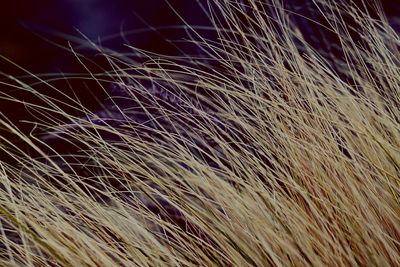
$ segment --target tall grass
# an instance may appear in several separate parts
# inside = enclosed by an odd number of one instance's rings
[[[292,20],[293,14],[284,10],[277,0],[270,8],[255,1],[228,1],[212,0],[206,8],[219,41],[204,39],[194,26],[186,25],[192,42],[202,50],[203,57],[172,58],[133,49],[143,63],[135,64],[130,57],[92,45],[109,61],[110,70],[104,73],[93,73],[75,78],[97,81],[100,88],[110,81],[120,93],[119,99],[110,95],[114,114],[95,114],[71,96],[61,103],[20,79],[10,77],[8,85],[32,94],[38,101],[32,104],[2,93],[2,100],[21,102],[38,118],[30,123],[35,127],[30,133],[21,131],[18,125],[2,115],[0,126],[31,151],[2,136],[0,147],[13,161],[0,161],[1,265],[11,266],[400,266],[400,91],[399,38],[379,11],[373,13],[351,4],[336,3],[315,3],[326,18],[326,29],[337,38],[339,55],[319,52],[306,41]],[[29,74],[40,83],[56,91],[51,79]],[[61,142],[73,152],[63,153],[54,147]]]

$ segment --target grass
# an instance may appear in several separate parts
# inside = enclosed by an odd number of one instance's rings
[[[399,38],[379,11],[368,13],[354,5],[337,3],[317,3],[327,20],[326,29],[337,38],[340,56],[320,52],[310,45],[299,32],[289,13],[274,2],[271,17],[259,2],[222,1],[212,0],[208,13],[219,41],[206,40],[189,24],[190,41],[202,49],[203,59],[193,56],[174,58],[132,49],[143,63],[137,64],[130,57],[93,45],[109,63],[109,71],[95,73],[89,70],[86,76],[70,75],[67,80],[86,79],[108,92],[104,84],[112,82],[121,95],[109,98],[118,116],[94,114],[77,99],[65,95],[62,102],[35,88],[40,85],[63,94],[53,83],[55,79],[29,73],[37,82],[31,84],[13,76],[3,84],[35,96],[35,101],[28,102],[2,93],[1,100],[21,103],[35,115],[32,131],[24,132],[10,119],[3,115],[0,121],[2,131],[0,148],[12,161],[0,161],[1,192],[0,197],[0,242],[1,264],[7,266],[400,266],[400,99]],[[61,143],[72,152],[63,153],[55,147]],[[76,53],[76,57],[86,66],[84,59]],[[155,85],[154,90],[144,84]]]

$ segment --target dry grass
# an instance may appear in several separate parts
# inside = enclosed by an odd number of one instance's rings
[[[173,59],[141,52],[146,64],[133,64],[126,57],[104,52],[114,70],[106,73],[90,73],[88,79],[118,83],[132,101],[136,98],[147,99],[135,109],[122,109],[121,122],[116,127],[97,117],[72,98],[63,105],[20,80],[12,81],[18,89],[33,93],[43,104],[24,103],[42,119],[35,122],[37,127],[81,147],[75,156],[82,156],[86,161],[74,161],[71,155],[62,155],[56,160],[48,154],[52,147],[33,132],[26,134],[4,116],[0,121],[1,127],[12,133],[40,157],[34,157],[0,135],[2,147],[17,163],[0,162],[1,264],[9,266],[314,266],[400,266],[400,98],[399,37],[384,20],[376,20],[357,9],[320,4],[331,24],[331,30],[340,39],[343,58],[333,62],[325,55],[319,54],[303,41],[302,37],[278,6],[274,17],[267,17],[259,3],[251,0],[246,8],[235,1],[214,1],[214,7],[220,14],[210,14],[220,38],[219,42],[202,39],[192,28],[193,41],[204,49],[208,61],[193,58]],[[172,107],[140,85],[144,80],[170,91]],[[362,40],[355,43],[337,9],[354,19]],[[153,121],[137,123],[131,119],[139,110]],[[86,120],[64,110],[65,104],[85,114]],[[55,90],[50,80],[34,76],[42,83]]]

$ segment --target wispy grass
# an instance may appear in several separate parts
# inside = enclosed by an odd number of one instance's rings
[[[41,104],[30,103],[2,94],[0,98],[22,103],[37,116],[34,130],[28,134],[20,130],[17,125],[3,116],[0,121],[1,131],[9,133],[35,153],[30,153],[1,135],[0,147],[14,162],[1,161],[0,228],[0,249],[2,264],[12,266],[322,266],[400,266],[400,92],[399,37],[382,17],[376,18],[352,5],[317,4],[329,22],[327,28],[338,38],[341,57],[320,53],[303,38],[287,12],[276,3],[269,12],[257,1],[213,1],[209,6],[209,15],[219,37],[218,41],[206,40],[188,24],[191,41],[202,49],[205,57],[171,58],[135,50],[145,64],[138,64],[98,47],[110,64],[110,72],[88,74],[100,86],[111,81],[122,94],[119,99],[110,98],[116,114],[95,114],[71,96],[62,103],[41,93],[32,85],[17,79],[8,83],[41,99]],[[73,152],[63,153],[52,146],[64,141]],[[32,75],[41,83],[56,90],[51,81]],[[121,98],[131,104],[119,105]],[[66,107],[79,113],[66,111]]]

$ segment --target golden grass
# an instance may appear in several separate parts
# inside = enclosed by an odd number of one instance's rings
[[[337,13],[338,4],[319,4],[322,10],[333,10],[336,15],[329,17],[332,32],[336,33],[341,42],[344,59],[331,62],[304,42],[300,52],[296,43],[303,39],[276,2],[277,15],[268,18],[257,1],[250,1],[246,9],[235,1],[213,0],[220,13],[218,17],[210,15],[221,40],[217,43],[204,39],[199,35],[193,40],[207,52],[207,60],[216,64],[195,62],[195,58],[173,59],[140,51],[147,63],[133,65],[127,58],[104,53],[114,70],[107,73],[90,73],[89,80],[122,82],[127,79],[140,82],[149,80],[167,87],[185,109],[177,110],[163,106],[160,99],[145,93],[143,88],[121,84],[132,99],[143,93],[148,102],[141,107],[154,122],[154,128],[128,120],[134,110],[122,110],[127,116],[120,126],[96,123],[94,115],[76,100],[64,103],[86,114],[86,121],[66,112],[58,102],[18,79],[16,86],[41,98],[44,105],[24,104],[47,119],[35,122],[37,127],[47,127],[48,133],[63,133],[63,138],[83,146],[80,155],[87,158],[87,174],[79,173],[68,156],[58,155],[65,161],[63,167],[45,152],[46,143],[33,133],[24,133],[7,118],[1,118],[0,127],[15,135],[43,158],[34,158],[2,136],[0,148],[13,157],[18,164],[11,165],[4,161],[0,162],[1,264],[8,266],[400,266],[400,92],[399,37],[384,20],[373,20],[369,15],[349,6],[340,8],[342,13],[355,19],[363,43],[352,42],[347,25]],[[51,81],[30,74],[40,82],[55,90]],[[104,138],[105,133],[119,137],[115,139]],[[149,205],[157,206],[157,213],[148,209]],[[115,179],[122,184],[116,187],[110,183]],[[99,194],[106,196],[105,201],[99,201]],[[224,28],[218,20],[225,20]]]

